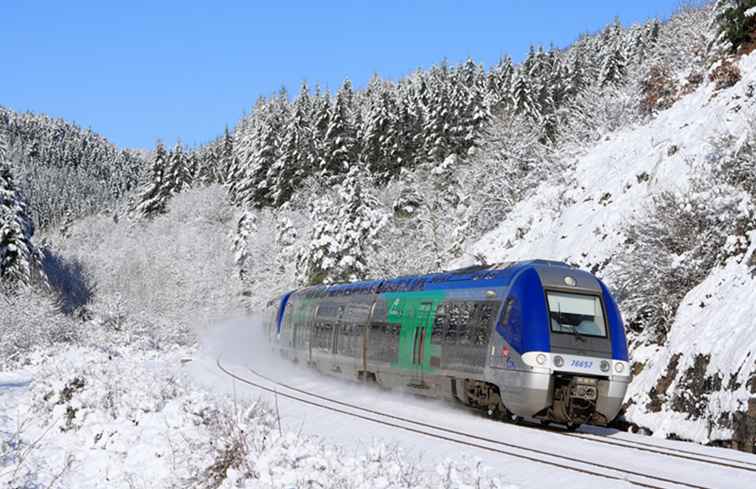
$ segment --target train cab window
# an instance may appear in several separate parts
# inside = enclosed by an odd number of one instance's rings
[[[551,323],[551,331],[557,333],[566,333],[585,336],[607,337],[606,328],[600,297],[596,296],[556,292],[547,292],[547,296]]]

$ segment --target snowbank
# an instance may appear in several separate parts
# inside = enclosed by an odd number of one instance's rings
[[[15,487],[60,487],[81,489],[107,487],[117,488],[148,487],[287,488],[293,487],[448,488],[472,487],[479,481],[488,488],[515,489],[476,460],[460,458],[429,467],[420,463],[419,456],[394,445],[368,444],[362,450],[350,451],[324,443],[320,438],[286,430],[279,432],[274,414],[260,400],[235,398],[224,392],[205,389],[191,380],[182,361],[194,352],[183,347],[160,352],[147,352],[128,347],[106,352],[90,348],[76,347],[57,353],[38,351],[31,354],[28,372],[3,373],[0,393],[0,485]]]
[[[22,371],[14,371],[12,372],[0,372],[0,389],[4,388],[15,387],[22,387],[28,385],[32,380],[32,376],[28,372]]]

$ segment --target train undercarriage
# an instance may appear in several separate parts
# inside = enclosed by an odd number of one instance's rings
[[[551,397],[552,404],[533,416],[543,424],[558,423],[564,425],[573,430],[582,424],[589,423],[599,425],[606,425],[608,420],[596,410],[599,392],[597,378],[566,375],[555,375],[553,389]],[[499,387],[492,383],[473,379],[452,379],[456,399],[468,406],[485,411],[489,416],[509,422],[520,422],[523,418],[507,409],[501,398]]]

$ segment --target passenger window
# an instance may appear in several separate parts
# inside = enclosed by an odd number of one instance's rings
[[[436,309],[433,324],[431,336],[431,344],[443,344],[447,325],[446,304],[439,304]]]

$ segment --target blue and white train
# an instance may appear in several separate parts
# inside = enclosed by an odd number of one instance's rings
[[[560,262],[534,260],[473,267],[442,273],[312,287],[293,291],[269,302],[268,335],[283,355],[330,374],[372,381],[391,388],[399,388],[427,396],[454,399],[506,419],[536,418],[545,424],[555,422],[573,428],[585,423],[607,425],[619,412],[631,376],[625,333],[618,306],[606,286],[595,276]]]

